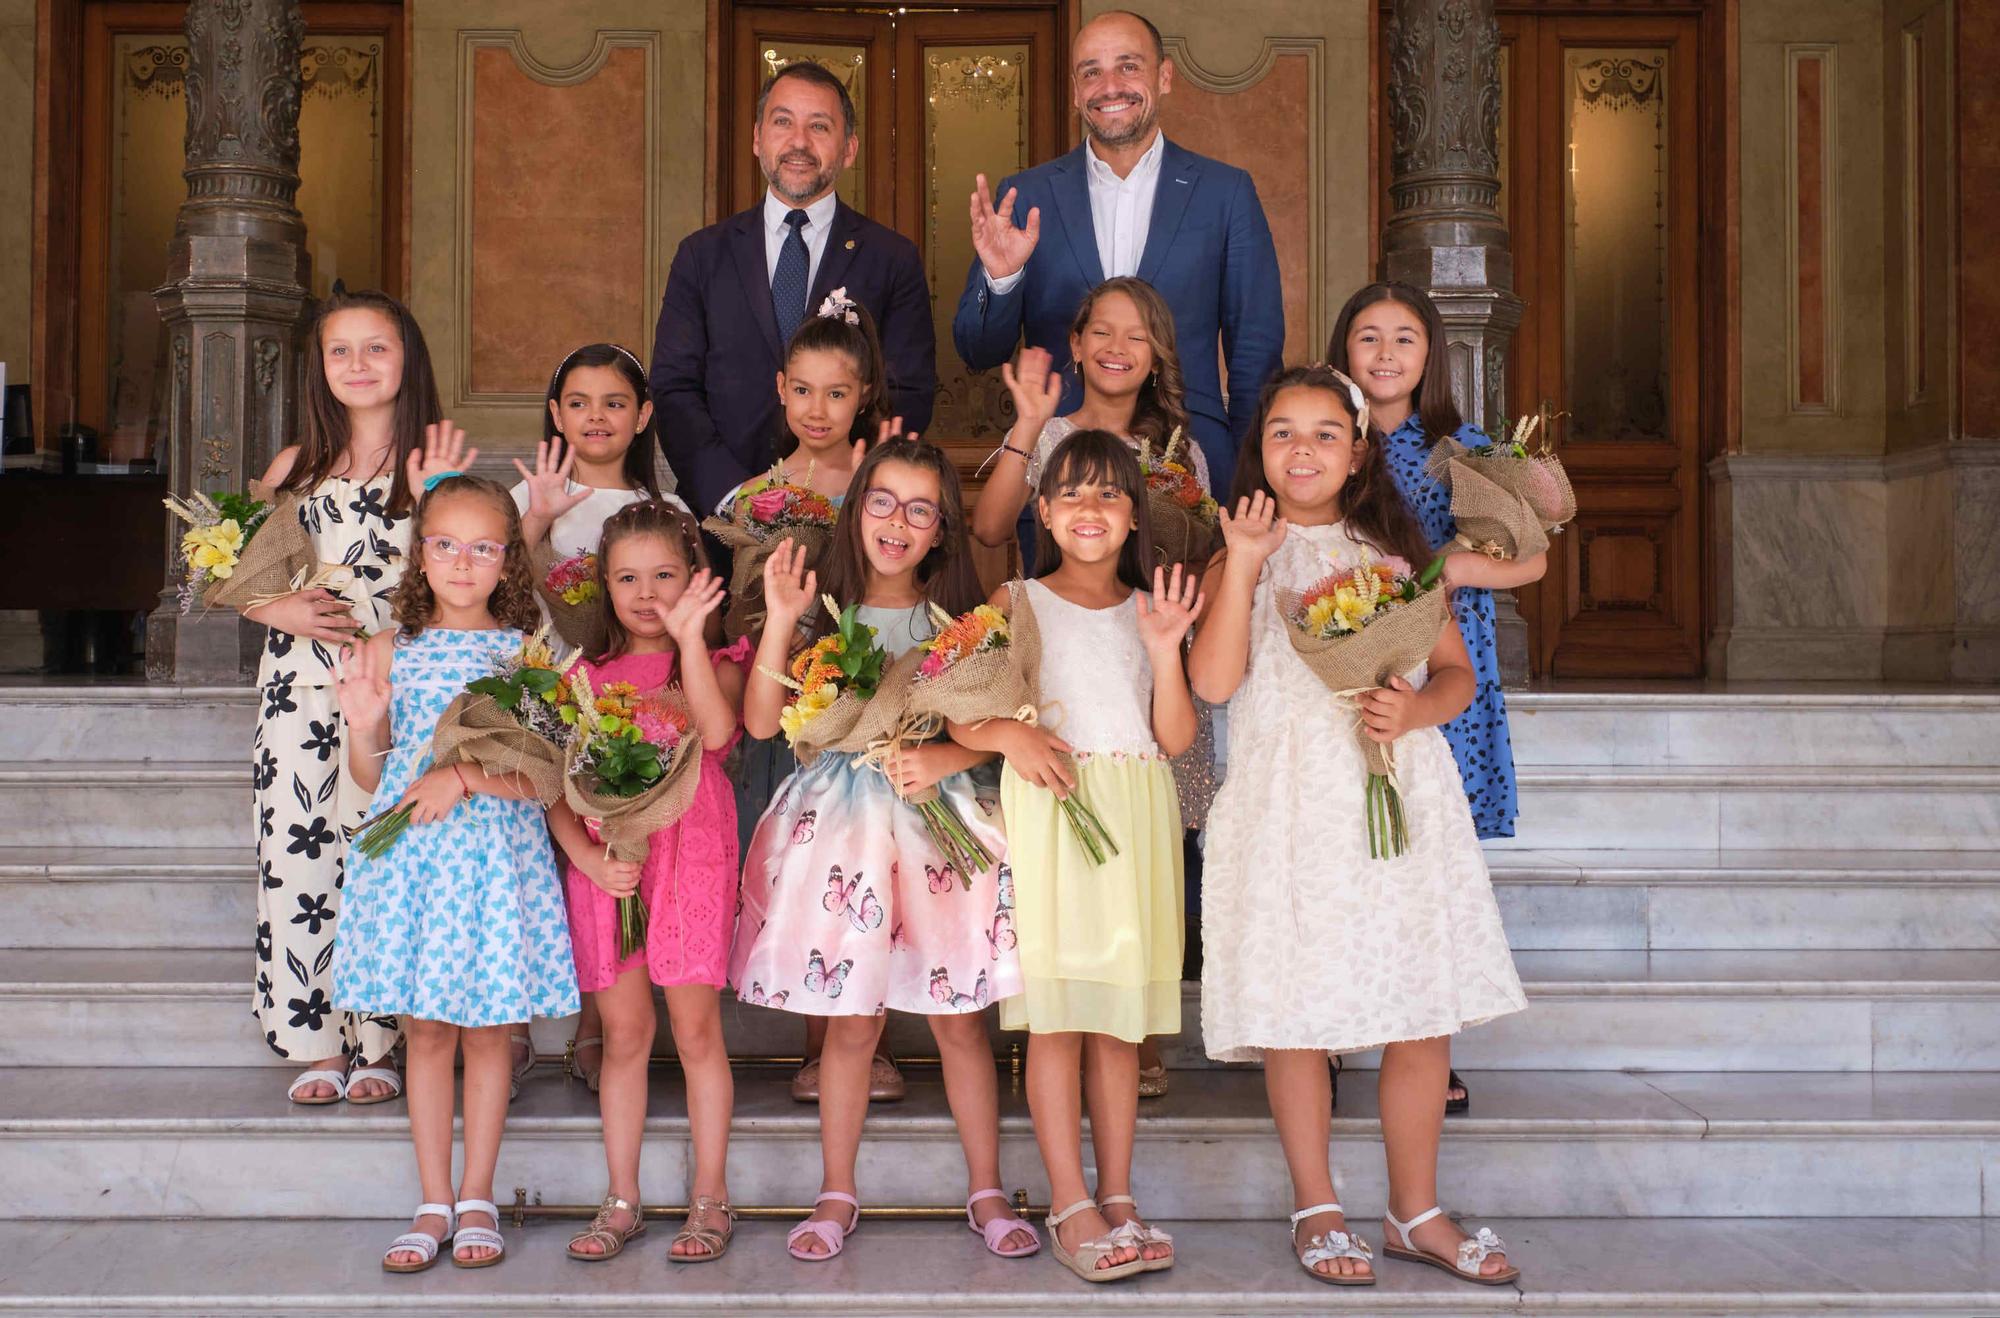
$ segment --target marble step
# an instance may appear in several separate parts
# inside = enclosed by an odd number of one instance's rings
[[[1749,849],[1849,848],[1863,851],[1992,849],[2000,839],[2000,767],[1635,766],[1583,764],[1523,766],[1517,776],[1521,804],[1516,838],[1493,843],[1495,850],[1566,848]]]
[[[1566,682],[1563,689],[1508,693],[1515,758],[1523,765],[1656,765],[1991,766],[2000,760],[2000,693],[1978,690],[1821,684],[1601,684],[1593,689]],[[251,687],[162,687],[131,681],[66,682],[31,680],[0,683],[0,760],[101,759],[108,744],[131,759],[233,759],[247,755],[259,696]]]
[[[246,758],[239,762],[205,761],[19,761],[0,763],[0,836],[13,846],[62,847],[241,847],[253,825],[250,766]]]
[[[86,683],[31,680],[0,683],[0,761],[227,761],[248,760],[257,711],[258,693],[249,687],[198,687],[156,686],[133,680],[105,680]]]
[[[786,1222],[741,1223],[728,1257],[681,1269],[665,1263],[667,1223],[655,1224],[627,1256],[603,1265],[579,1265],[562,1256],[576,1223],[542,1219],[506,1229],[509,1256],[500,1267],[469,1273],[444,1264],[414,1277],[384,1274],[375,1263],[402,1220],[0,1223],[0,1254],[13,1260],[0,1306],[57,1318],[170,1313],[315,1318],[329,1314],[397,1312],[458,1318],[558,1312],[592,1318],[648,1312],[774,1318],[780,1315],[1064,1315],[1104,1312],[1256,1318],[1338,1312],[1586,1318],[1640,1315],[1865,1315],[1869,1318],[1992,1314],[1999,1310],[2000,1220],[1938,1217],[1883,1222],[1833,1237],[1825,1223],[1799,1219],[1624,1220],[1517,1218],[1483,1219],[1508,1242],[1524,1276],[1512,1287],[1476,1288],[1430,1268],[1384,1259],[1377,1287],[1338,1298],[1303,1274],[1287,1256],[1282,1221],[1161,1221],[1177,1235],[1176,1267],[1112,1286],[1088,1287],[1043,1254],[1024,1260],[997,1260],[952,1222],[868,1220],[832,1264],[797,1264],[782,1253]],[[1364,1229],[1379,1247],[1380,1224]]]
[[[1492,852],[1493,881],[1512,944],[1517,950],[1894,949],[2000,949],[2000,852],[1589,851]],[[45,848],[0,846],[0,948],[225,948],[241,944],[254,919],[255,859],[249,848]]]
[[[1993,766],[2000,761],[2000,692],[1917,688],[1733,685],[1725,689],[1633,689],[1634,683],[1620,689],[1510,692],[1507,699],[1511,737],[1517,763],[1523,766],[1600,764],[1634,766],[1711,765],[1818,766]]]
[[[1467,1071],[1475,1111],[1449,1122],[1440,1175],[1453,1210],[1479,1216],[2000,1216],[2000,1074],[1900,1076]],[[284,1100],[281,1078],[262,1068],[154,1069],[114,1073],[12,1067],[0,1080],[0,1217],[389,1217],[419,1198],[403,1103],[304,1109]],[[1288,1182],[1260,1076],[1246,1072],[1176,1073],[1168,1096],[1141,1105],[1134,1193],[1164,1218],[1274,1216],[1287,1208]],[[546,1068],[530,1075],[510,1113],[497,1181],[504,1201],[520,1186],[531,1204],[595,1204],[604,1188],[598,1101],[583,1085]],[[936,1067],[911,1065],[909,1097],[871,1111],[857,1173],[866,1202],[888,1206],[950,1202],[964,1183],[962,1152]],[[742,1067],[731,1134],[729,1186],[738,1205],[808,1203],[818,1179],[818,1111],[789,1099],[785,1068]],[[1333,1155],[1346,1200],[1363,1213],[1387,1195],[1372,1076],[1344,1075],[1332,1129]],[[641,1190],[647,1203],[685,1203],[691,1158],[682,1080],[676,1067],[653,1072]],[[1048,1195],[1019,1078],[1002,1076],[1001,1158],[1006,1185],[1045,1205]]]
[[[2000,1071],[2000,951],[1520,952],[1516,957],[1530,1009],[1466,1032],[1454,1042],[1455,1057],[1464,1067],[1530,1070],[1877,1071]],[[285,1065],[264,1047],[250,1010],[251,951],[72,950],[0,950],[0,1066],[140,1067]],[[797,1017],[730,1001],[724,1023],[733,1052],[743,1056],[796,1055],[803,1030]],[[1202,1067],[1199,985],[1184,988],[1183,1029],[1164,1045],[1171,1065]],[[891,1014],[890,1039],[905,1054],[928,1052],[928,1029],[919,1018]],[[559,1054],[571,1031],[565,1021],[538,1021],[533,1027],[540,1051]],[[1021,1037],[995,1033],[997,1049],[1008,1052]]]

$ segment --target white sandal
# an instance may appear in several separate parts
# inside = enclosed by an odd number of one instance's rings
[[[1327,1213],[1345,1213],[1338,1202],[1329,1202],[1301,1209],[1290,1215],[1290,1233],[1295,1254],[1302,1268],[1317,1281],[1335,1285],[1357,1286],[1374,1285],[1377,1279],[1372,1270],[1373,1251],[1366,1241],[1357,1234],[1336,1230],[1308,1237],[1304,1251],[1299,1252],[1296,1231],[1299,1224],[1307,1218]],[[1327,1274],[1317,1270],[1317,1264],[1344,1258],[1369,1263],[1372,1269],[1366,1275]]]
[[[331,1105],[346,1099],[350,1077],[345,1070],[309,1069],[300,1073],[291,1083],[287,1091],[287,1097],[290,1102],[303,1106]],[[307,1098],[298,1097],[300,1090],[312,1083],[328,1083],[334,1090],[333,1095]]]
[[[460,1225],[454,1232],[451,1260],[455,1266],[467,1269],[483,1268],[497,1265],[504,1256],[505,1243],[497,1229]],[[467,1199],[459,1201],[454,1207],[454,1214],[461,1218],[466,1212],[484,1212],[498,1221],[498,1209],[491,1201]],[[457,1252],[460,1246],[492,1248],[495,1252],[484,1259],[466,1259]]]
[[[1063,1245],[1058,1230],[1061,1224],[1085,1209],[1098,1207],[1092,1199],[1083,1199],[1046,1218],[1052,1251],[1057,1260],[1085,1282],[1104,1283],[1119,1280],[1148,1270],[1148,1262],[1141,1257],[1128,1262],[1100,1268],[1098,1262],[1119,1248],[1128,1244],[1130,1239],[1119,1234],[1122,1228],[1081,1243],[1073,1253]]]
[[[392,1067],[365,1066],[352,1069],[347,1073],[346,1082],[349,1095],[347,1100],[351,1106],[364,1106],[390,1101],[401,1096],[403,1092],[401,1077]],[[387,1085],[391,1092],[370,1097],[356,1097],[351,1094],[355,1084],[365,1080],[374,1080]]]
[[[1409,1232],[1443,1213],[1441,1206],[1435,1206],[1406,1222],[1400,1221],[1385,1208],[1385,1223],[1400,1240],[1400,1244],[1385,1238],[1384,1252],[1386,1256],[1426,1264],[1477,1284],[1488,1285],[1504,1285],[1518,1280],[1521,1274],[1518,1267],[1510,1266],[1494,1274],[1484,1274],[1479,1270],[1485,1259],[1493,1254],[1504,1254],[1507,1246],[1493,1231],[1484,1227],[1459,1242],[1455,1261],[1416,1247],[1409,1238]]]
[[[396,1238],[384,1253],[382,1266],[385,1271],[393,1273],[413,1273],[425,1271],[434,1265],[442,1246],[454,1238],[455,1216],[451,1206],[439,1203],[424,1203],[419,1205],[412,1217],[412,1224],[426,1216],[440,1216],[445,1220],[446,1228],[442,1238],[433,1237],[429,1233],[414,1229]],[[415,1252],[423,1256],[419,1263],[392,1263],[390,1256],[400,1252]]]
[[[1167,1232],[1144,1222],[1134,1198],[1127,1193],[1099,1198],[1097,1202],[1099,1208],[1114,1205],[1122,1205],[1131,1209],[1133,1219],[1114,1229],[1113,1236],[1142,1249],[1147,1244],[1166,1245],[1170,1251],[1166,1256],[1155,1259],[1140,1258],[1145,1271],[1163,1271],[1174,1267],[1175,1257],[1172,1236]]]

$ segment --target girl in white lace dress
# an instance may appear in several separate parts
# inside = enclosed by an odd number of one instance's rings
[[[1225,547],[1204,579],[1213,600],[1189,658],[1195,690],[1209,700],[1231,700],[1229,773],[1213,805],[1206,841],[1202,1023],[1207,1053],[1220,1061],[1261,1060],[1295,1191],[1294,1245],[1308,1273],[1332,1284],[1371,1284],[1370,1248],[1347,1229],[1325,1158],[1331,1118],[1327,1056],[1383,1047],[1379,1095],[1390,1182],[1387,1252],[1492,1285],[1518,1277],[1489,1230],[1469,1239],[1437,1212],[1436,1170],[1451,1034],[1526,1006],[1453,758],[1437,727],[1467,707],[1474,685],[1463,640],[1449,621],[1427,664],[1344,708],[1294,653],[1275,593],[1304,588],[1340,568],[1396,557],[1420,568],[1428,550],[1377,449],[1363,441],[1365,404],[1346,376],[1319,365],[1283,371],[1264,392],[1253,437],[1239,458],[1234,515],[1223,514]],[[1354,733],[1357,716],[1373,741],[1392,742],[1410,845],[1395,858],[1371,859],[1363,810],[1366,761]]]

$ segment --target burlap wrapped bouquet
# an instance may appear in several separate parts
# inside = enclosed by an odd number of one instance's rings
[[[1434,583],[1438,564],[1419,578],[1400,575],[1379,565],[1331,575],[1303,591],[1279,590],[1275,599],[1294,651],[1339,702],[1356,708],[1354,735],[1365,756],[1369,778],[1365,795],[1372,856],[1400,855],[1407,844],[1407,831],[1395,778],[1393,744],[1369,739],[1357,713],[1359,696],[1415,669],[1429,657],[1449,617],[1449,592]]]
[[[529,549],[529,563],[535,591],[560,638],[586,656],[604,655],[609,643],[604,616],[604,603],[597,595],[594,555],[580,555],[558,560],[550,540],[544,539]],[[585,591],[579,574],[586,571],[591,575]]]
[[[445,768],[460,763],[471,764],[494,776],[515,775],[531,785],[536,800],[546,808],[563,797],[565,752],[561,741],[552,741],[523,723],[494,696],[468,691],[455,696],[441,716],[432,740],[433,767]]]
[[[1151,537],[1159,566],[1188,563],[1204,567],[1217,546],[1218,503],[1202,486],[1194,470],[1184,458],[1185,437],[1178,427],[1170,436],[1163,451],[1155,454],[1149,443],[1142,443],[1138,455],[1146,486]]]
[[[1506,559],[1528,558],[1549,548],[1549,534],[1575,517],[1577,509],[1574,492],[1561,462],[1552,452],[1530,453],[1525,445],[1537,419],[1529,417],[1516,431],[1517,438],[1473,451],[1451,439],[1440,440],[1427,463],[1427,471],[1450,489],[1452,514],[1459,529],[1458,542],[1473,550]]]
[[[832,502],[803,484],[791,483],[781,471],[742,489],[724,515],[707,517],[701,526],[732,551],[729,602],[723,621],[724,634],[731,642],[761,630],[767,613],[762,592],[765,561],[788,538],[803,548],[807,567],[813,566],[831,538],[836,518]]]
[[[229,576],[213,581],[202,598],[207,606],[247,611],[302,589],[325,588],[337,593],[352,580],[352,570],[340,564],[321,564],[299,515],[302,501],[297,492],[278,494],[255,535],[248,541]]]
[[[702,770],[702,740],[678,687],[639,697],[622,683],[594,691],[580,669],[571,678],[577,708],[577,733],[567,748],[563,764],[563,796],[572,810],[594,827],[611,855],[618,860],[642,863],[648,852],[650,835],[677,822],[693,803]]]

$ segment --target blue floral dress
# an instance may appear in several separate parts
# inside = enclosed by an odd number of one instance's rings
[[[1512,838],[1518,810],[1515,769],[1498,660],[1494,605],[1490,590],[1460,587],[1454,594],[1454,612],[1468,650],[1477,686],[1471,707],[1442,729],[1458,765],[1479,839]],[[1386,439],[1385,454],[1398,487],[1433,546],[1445,545],[1457,534],[1447,488],[1424,471],[1433,449],[1425,443],[1418,416],[1413,414]],[[1469,447],[1489,442],[1477,429],[1467,424],[1455,438]]]
[[[470,1027],[492,1026],[575,1013],[580,1004],[561,882],[540,804],[481,793],[457,804],[441,822],[413,826],[378,860],[354,850],[348,858],[345,904],[335,946],[334,1002],[344,1010],[398,1014]],[[520,646],[524,634],[511,628],[471,631],[432,628],[395,645],[391,676],[393,741],[374,800],[377,809],[390,807],[431,764],[430,744],[438,719],[454,697]]]

